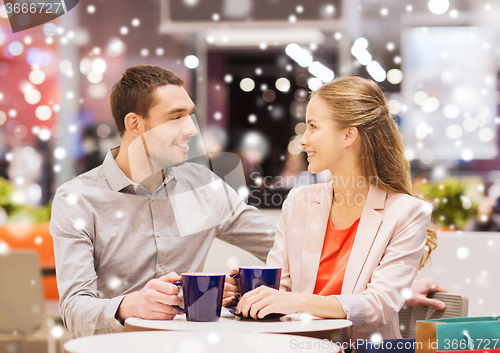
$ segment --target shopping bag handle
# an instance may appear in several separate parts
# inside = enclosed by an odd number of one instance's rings
[[[468,343],[468,347],[470,350],[474,350],[474,341],[471,337],[467,331],[466,329],[465,331],[464,329],[463,334],[466,338]]]

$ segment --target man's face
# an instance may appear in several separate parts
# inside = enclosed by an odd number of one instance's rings
[[[197,135],[197,129],[190,115],[194,111],[195,106],[184,88],[176,85],[166,85],[157,87],[153,94],[155,98],[146,119],[139,118],[139,128],[140,136],[133,141],[129,149],[129,156],[131,164],[131,169],[135,166],[145,166],[142,160],[144,156],[149,159],[147,170],[141,170],[141,176],[145,173],[151,175],[165,168],[186,163],[189,149],[188,144],[192,136]],[[135,180],[137,183],[141,180]]]

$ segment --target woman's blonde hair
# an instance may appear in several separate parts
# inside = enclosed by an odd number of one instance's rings
[[[352,127],[356,127],[360,136],[362,152],[359,156],[359,164],[366,178],[371,181],[376,180],[377,186],[387,191],[412,195],[412,186],[410,172],[410,165],[404,154],[404,147],[402,138],[399,130],[389,111],[385,98],[381,89],[374,81],[356,76],[336,78],[333,82],[324,85],[311,94],[311,98],[317,96],[325,102],[331,116],[341,129]],[[426,245],[419,265],[419,269],[423,268],[430,259],[430,254],[437,246],[436,241],[437,237],[435,231],[428,227]]]

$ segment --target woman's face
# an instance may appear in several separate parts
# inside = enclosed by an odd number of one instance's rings
[[[301,146],[305,149],[308,157],[307,159],[309,163],[308,170],[312,173],[318,173],[327,169],[331,171],[333,175],[345,158],[345,133],[346,129],[341,130],[337,127],[337,123],[330,117],[326,105],[322,99],[315,95],[310,101],[307,107],[306,114],[306,122],[307,128],[300,141]]]

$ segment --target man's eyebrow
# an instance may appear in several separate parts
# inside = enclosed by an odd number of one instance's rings
[[[171,110],[170,110],[163,115],[171,115],[179,113],[182,113],[187,111],[187,109],[183,108],[175,108]],[[193,106],[195,107],[191,110],[190,115],[196,108],[196,106]]]

